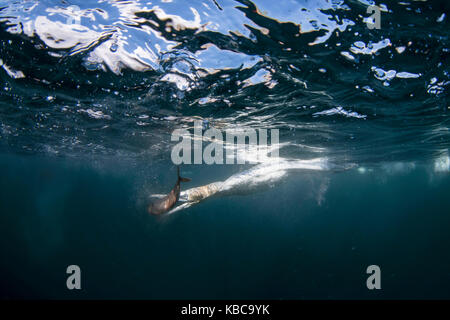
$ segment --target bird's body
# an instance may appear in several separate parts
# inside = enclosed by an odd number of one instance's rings
[[[179,166],[177,169],[178,176],[177,181],[175,185],[168,195],[160,199],[155,200],[149,205],[148,210],[149,214],[159,215],[167,212],[174,207],[179,198],[180,194],[180,182],[188,182],[191,180],[187,178],[180,177],[179,170]]]

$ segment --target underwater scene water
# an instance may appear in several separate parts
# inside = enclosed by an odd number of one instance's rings
[[[449,1],[267,0],[58,1],[0,1],[0,298],[5,299],[450,299],[450,128]],[[194,123],[201,123],[200,134],[214,128],[220,132],[243,130],[279,130],[277,148],[237,150],[236,156],[248,162],[231,164],[184,163],[179,166],[181,175],[192,180],[180,183],[181,193],[174,210],[157,216],[148,213],[149,204],[169,193],[178,178],[172,153],[179,140],[172,139],[175,129],[194,134]],[[81,289],[69,290],[67,267],[75,264],[81,271]],[[381,288],[368,289],[368,266],[380,268]]]

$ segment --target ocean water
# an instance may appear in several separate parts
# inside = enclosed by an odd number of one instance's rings
[[[450,171],[449,94],[449,4],[445,1],[265,1],[227,0],[177,1],[0,1],[0,298],[8,299],[450,299]],[[177,128],[193,134],[195,121],[200,120],[204,130],[276,129],[279,133],[278,163],[273,153],[262,156],[257,163],[231,164],[181,164],[181,174],[193,181],[182,184],[181,210],[161,216],[148,215],[147,207],[156,194],[167,194],[176,182],[176,167],[170,154],[177,142],[170,139]],[[185,202],[191,190],[215,182],[222,190],[198,203]],[[66,268],[76,264],[81,270],[81,290],[68,290]],[[373,264],[381,269],[381,289],[368,290],[366,269]],[[371,20],[367,9],[374,4],[380,13]],[[253,159],[257,151],[237,155]]]

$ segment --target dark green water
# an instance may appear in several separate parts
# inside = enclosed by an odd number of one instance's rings
[[[1,191],[0,195],[1,225],[1,293],[3,298],[150,298],[158,299],[191,298],[262,298],[449,298],[450,275],[449,234],[450,216],[449,175],[435,176],[422,166],[411,171],[391,173],[381,170],[362,175],[354,171],[331,175],[325,199],[319,206],[311,192],[322,177],[315,174],[297,174],[270,190],[252,195],[209,199],[166,220],[159,220],[149,217],[136,199],[136,183],[139,179],[136,168],[128,169],[126,163],[107,165],[101,172],[87,164],[51,159],[2,155],[1,160]],[[65,289],[66,266],[78,264],[82,271],[82,290],[74,292]],[[382,290],[375,292],[366,289],[366,267],[372,264],[380,265],[382,273]],[[157,174],[163,182],[175,173]],[[213,179],[217,176],[211,171],[201,179]],[[192,169],[193,177],[202,170]]]
[[[450,168],[449,93],[450,76],[449,1],[281,0],[276,2],[267,0],[115,1],[0,1],[0,298],[70,298],[180,299],[184,298],[275,299],[367,299],[450,298]],[[314,170],[272,170],[246,181],[232,194],[213,197],[165,218],[148,215],[149,195],[167,193],[174,184],[177,170],[171,158],[173,130],[183,128],[192,132],[194,120],[200,120],[205,129],[279,129],[280,158],[291,162],[321,158],[331,164]],[[239,176],[253,165],[205,165],[181,165],[182,174],[193,181],[181,184],[183,190]],[[381,290],[366,289],[366,268],[371,264],[381,267]],[[82,290],[66,289],[68,265],[80,266]],[[369,4],[380,8],[381,29],[369,29],[367,22]],[[249,190],[253,182],[262,190]]]

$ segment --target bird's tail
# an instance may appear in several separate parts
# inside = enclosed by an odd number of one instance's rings
[[[181,182],[190,182],[191,180],[192,179],[181,177],[180,174],[180,169],[178,165],[177,168],[177,172],[178,180]]]

